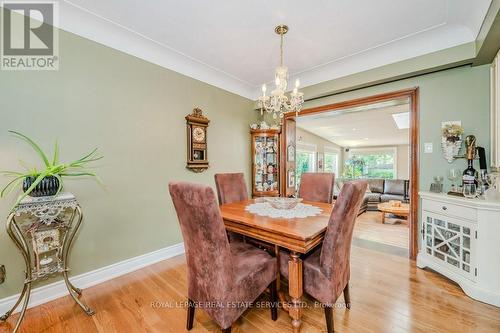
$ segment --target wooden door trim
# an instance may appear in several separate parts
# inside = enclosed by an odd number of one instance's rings
[[[295,113],[286,113],[284,119],[283,124],[285,127],[286,119],[299,117],[314,114],[333,111],[346,108],[372,104],[378,102],[400,98],[408,98],[410,105],[410,155],[411,159],[410,172],[410,199],[411,205],[410,209],[409,224],[410,233],[409,240],[409,258],[415,260],[418,252],[418,219],[419,203],[418,199],[419,177],[419,88],[416,87],[408,89],[386,93],[345,101],[320,106],[302,110],[297,117]],[[282,142],[286,142],[286,127],[282,132],[283,137]],[[286,161],[286,149],[284,149],[281,158]],[[286,180],[286,176],[284,172],[282,174],[282,185]]]

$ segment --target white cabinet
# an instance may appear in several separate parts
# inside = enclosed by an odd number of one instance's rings
[[[421,268],[428,267],[458,283],[468,296],[500,307],[500,202],[488,201],[481,199],[468,199],[421,191],[420,196],[422,200],[421,211],[422,222],[421,227],[421,239],[417,261],[417,266]]]
[[[491,137],[491,163],[493,167],[500,171],[500,51],[496,57],[492,64],[491,69]]]

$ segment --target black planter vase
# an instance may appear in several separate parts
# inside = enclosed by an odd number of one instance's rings
[[[47,176],[41,180],[41,182],[27,195],[34,197],[52,196],[56,194],[58,190],[59,186],[59,181],[56,177],[52,176]],[[23,181],[23,190],[25,193],[37,178],[32,176],[30,177],[26,177]]]

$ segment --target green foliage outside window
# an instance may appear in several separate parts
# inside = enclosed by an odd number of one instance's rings
[[[324,170],[325,172],[336,173],[337,171],[338,155],[334,154],[325,153],[324,156]]]
[[[312,172],[313,171],[313,167],[312,163],[313,161],[312,154],[314,153],[307,152],[297,151],[296,156],[296,180],[297,188],[300,183],[300,181],[302,173],[308,172]]]
[[[346,161],[345,163],[343,176],[346,178],[375,178],[394,179],[394,154],[369,154],[357,156]]]

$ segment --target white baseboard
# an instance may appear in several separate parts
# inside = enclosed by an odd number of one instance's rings
[[[184,253],[184,243],[179,243],[174,245],[136,257],[132,258],[70,278],[71,282],[79,288],[84,289],[96,285],[161,261]],[[56,282],[48,285],[42,286],[32,290],[29,304],[29,308],[45,303],[64,296],[69,295],[63,280]],[[20,295],[20,293],[0,300],[0,315],[11,309]],[[16,313],[20,310],[21,306],[17,306]]]

